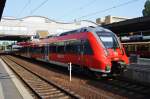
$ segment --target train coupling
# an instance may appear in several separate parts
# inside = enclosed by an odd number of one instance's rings
[[[126,71],[127,70],[127,66],[128,66],[125,62],[119,61],[118,63],[121,70]]]

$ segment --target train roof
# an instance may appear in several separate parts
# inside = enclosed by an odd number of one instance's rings
[[[43,46],[49,42],[65,41],[66,38],[68,38],[68,37],[62,37],[64,38],[60,37],[63,36],[70,34],[77,34],[83,32],[85,32],[85,33],[78,35],[70,35],[69,38],[70,40],[73,40],[81,38],[79,39],[83,38],[82,39],[86,38],[87,34],[86,36],[86,32],[94,32],[98,31],[103,32],[103,31],[106,32],[112,32],[109,30],[99,26],[97,27],[89,26],[91,27],[85,27],[78,29],[66,32],[63,33],[58,36],[51,36],[53,37],[37,40],[35,40],[27,42],[20,42],[16,45],[25,46],[23,47],[30,46]]]
[[[85,27],[77,29],[74,30],[61,33],[59,36],[64,36],[65,35],[77,33],[84,32],[91,32],[100,31],[111,32],[113,32],[105,28],[98,26],[96,27],[92,26],[88,26],[90,27]]]

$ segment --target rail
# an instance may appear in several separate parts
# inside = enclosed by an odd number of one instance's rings
[[[51,81],[49,81],[45,79],[39,75],[31,71],[27,68],[26,68],[14,60],[13,60],[6,56],[3,56],[1,57],[6,64],[16,73],[19,77],[32,91],[39,99],[52,98],[66,99],[71,98],[75,99],[82,98],[78,95],[73,93],[68,90],[64,89],[62,86],[58,85],[55,83]]]

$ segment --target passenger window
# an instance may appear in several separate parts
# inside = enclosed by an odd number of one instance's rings
[[[66,48],[65,48],[67,53],[75,54],[79,54],[80,53],[80,49],[81,41],[77,40],[75,41],[68,41],[66,44]]]
[[[88,40],[84,40],[86,41],[83,41],[83,47],[84,53],[85,55],[89,55],[93,54],[93,51],[90,44]]]
[[[50,44],[49,47],[49,52],[54,53],[56,53],[56,44]]]
[[[57,46],[57,53],[62,53],[62,55],[65,51],[64,50],[64,46]]]
[[[42,49],[38,51],[44,54],[45,50],[43,45],[41,48]]]

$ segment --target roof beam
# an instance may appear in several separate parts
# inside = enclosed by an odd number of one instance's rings
[[[6,0],[0,0],[0,19],[1,21],[3,11],[5,6]]]
[[[117,34],[122,33],[127,33],[132,32],[145,31],[150,29],[150,24],[149,26],[150,22],[150,16],[146,16],[148,17],[141,17],[130,19],[123,21],[110,24],[102,25],[102,26],[111,30],[114,32],[119,33]]]

